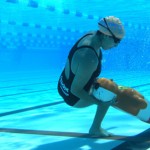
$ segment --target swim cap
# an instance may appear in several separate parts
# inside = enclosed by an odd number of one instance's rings
[[[102,19],[98,22],[99,30],[101,32],[105,34],[105,35],[112,36],[111,31],[115,36],[116,37],[120,39],[122,39],[124,37],[125,33],[125,31],[123,25],[120,20],[120,19],[113,16],[110,16],[106,17]],[[109,30],[110,28],[111,32]],[[105,22],[106,20],[106,24]],[[107,26],[108,24],[108,28]]]

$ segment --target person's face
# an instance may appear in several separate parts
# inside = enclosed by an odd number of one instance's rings
[[[105,50],[109,49],[116,46],[120,43],[121,39],[120,39],[117,37],[115,35],[111,30],[109,27],[107,22],[105,18],[103,18],[103,19],[105,23],[105,25],[104,25],[100,23],[97,23],[104,28],[106,28],[109,32],[111,35],[112,36],[105,35],[104,33],[103,40],[102,48]]]
[[[103,49],[106,50],[110,49],[117,46],[119,44],[120,40],[115,40],[114,37],[105,35],[103,39],[102,46]]]

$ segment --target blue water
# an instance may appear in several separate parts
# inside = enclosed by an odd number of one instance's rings
[[[1,0],[0,3],[0,90],[0,150],[7,150],[13,149],[18,150],[51,150],[55,149],[72,150],[95,150],[102,149],[109,150],[125,142],[125,140],[106,140],[79,138],[74,136],[68,137],[68,132],[82,133],[87,133],[92,122],[96,108],[93,106],[83,109],[77,109],[67,106],[57,92],[57,81],[64,65],[69,51],[75,41],[88,31],[98,29],[97,24],[98,19],[109,15],[113,15],[119,17],[125,26],[126,33],[125,37],[121,42],[119,46],[105,52],[103,50],[102,72],[101,76],[114,79],[119,84],[133,87],[144,95],[150,101],[150,57],[149,53],[150,33],[150,12],[150,4],[145,0],[133,0],[130,2],[123,0],[110,1],[98,0],[89,1],[85,0],[81,1],[71,0],[70,1],[60,0],[51,1],[47,0]],[[110,108],[103,125],[106,129],[115,134],[126,136],[134,136],[144,131],[149,128],[149,124],[147,124],[130,115],[112,108]],[[145,141],[140,146],[140,143],[129,144],[135,149],[140,147],[145,150],[149,148],[150,144]],[[51,134],[47,135],[43,135],[38,132],[39,131],[55,131],[55,136]],[[22,128],[25,131],[17,131]],[[33,134],[30,130],[36,130]],[[61,136],[62,132],[67,132]]]

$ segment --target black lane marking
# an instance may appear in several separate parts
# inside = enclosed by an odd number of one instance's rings
[[[137,139],[133,137],[127,136],[115,135],[108,137],[94,137],[87,133],[83,133],[71,132],[67,132],[55,131],[51,131],[35,130],[29,130],[23,129],[7,128],[0,128],[0,132],[14,133],[25,134],[43,135],[52,136],[56,136],[71,137],[81,138],[102,139],[111,140],[109,139],[113,140],[117,140],[130,141],[137,141],[141,139]]]
[[[58,101],[56,102],[50,103],[36,106],[26,108],[17,110],[10,111],[8,112],[0,113],[0,117],[6,116],[18,113],[32,110],[41,108],[51,106],[61,104],[65,102],[63,101]]]
[[[139,142],[143,141],[149,143],[150,143],[150,138],[149,133],[150,135],[150,129],[148,129],[144,131],[137,135],[133,136],[114,135],[109,137],[95,137],[87,133],[68,132],[54,131],[37,130],[23,129],[7,128],[0,128],[0,132],[12,133],[25,134],[43,135],[52,136],[60,136],[67,137],[84,138],[99,139],[114,140],[118,140],[132,142]]]

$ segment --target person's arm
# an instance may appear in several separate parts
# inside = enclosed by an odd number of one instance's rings
[[[75,95],[81,99],[84,99],[88,101],[88,100],[93,101],[97,100],[94,97],[90,96],[88,92],[84,90],[84,87],[87,83],[91,77],[93,73],[96,69],[97,68],[98,60],[96,54],[92,51],[94,50],[88,49],[87,50],[86,48],[85,53],[77,55],[78,56],[75,56],[73,63],[76,63],[76,67],[77,66],[74,73],[75,73],[75,75],[71,88],[71,92]]]

